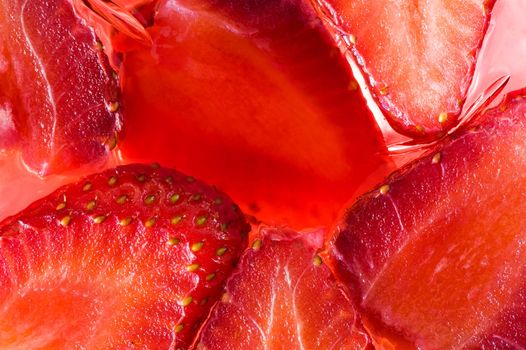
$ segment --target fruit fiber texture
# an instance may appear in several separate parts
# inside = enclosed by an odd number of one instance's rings
[[[7,150],[20,149],[24,161],[32,171],[41,175],[57,172],[101,159],[115,143],[115,133],[120,131],[122,122],[118,81],[114,76],[92,30],[76,14],[69,0],[1,0],[0,6],[0,155]]]
[[[406,337],[421,349],[489,349],[520,348],[526,346],[525,330],[526,294],[525,276],[526,202],[526,99],[521,91],[510,96],[498,107],[476,118],[470,128],[460,130],[426,156],[395,173],[381,187],[363,196],[344,216],[329,247],[336,273],[351,289],[364,316],[378,329],[384,326]]]
[[[373,96],[393,128],[400,133],[419,139],[435,139],[457,123],[472,79],[477,56],[487,29],[494,0],[439,0],[420,1],[400,0],[387,1],[377,0],[313,0],[331,30],[347,44],[363,74]]]
[[[0,348],[5,349],[162,349],[187,348],[202,320],[220,294],[223,281],[230,274],[233,265],[245,246],[248,228],[241,213],[228,197],[214,189],[175,171],[148,165],[127,165],[90,176],[75,184],[65,186],[16,215],[0,222]]]
[[[236,269],[226,283],[226,289],[220,301],[214,308],[201,334],[197,349],[286,349],[290,350],[299,349],[311,350],[324,349],[365,349],[370,347],[370,340],[363,329],[350,299],[317,254],[323,243],[324,234],[323,230],[299,233],[286,229],[263,227],[253,235],[251,247],[244,253]]]
[[[142,46],[122,35],[114,36],[114,50],[123,52],[122,74],[127,118],[127,132],[121,144],[123,157],[137,161],[161,161],[217,185],[231,195],[244,211],[266,222],[285,222],[298,228],[331,223],[340,209],[354,194],[360,184],[378,182],[387,172],[388,164],[383,140],[347,65],[308,3],[298,0],[246,1],[242,7],[232,1],[181,1],[167,0],[160,2],[153,26],[148,29],[154,43],[150,46]]]

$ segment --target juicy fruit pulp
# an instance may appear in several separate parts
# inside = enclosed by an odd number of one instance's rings
[[[525,309],[524,262],[526,255],[524,240],[526,179],[523,177],[526,151],[526,99],[519,94],[507,99],[501,106],[479,117],[475,122],[481,125],[461,132],[423,158],[392,175],[386,183],[377,190],[366,195],[347,212],[330,247],[337,273],[352,287],[358,303],[368,316],[407,336],[420,348],[433,349],[457,349],[481,346],[491,349],[526,346],[523,317]]]
[[[113,145],[115,134],[120,130],[122,121],[119,109],[119,93],[118,84],[101,50],[97,48],[97,42],[94,33],[76,14],[70,1],[66,0],[1,0],[0,5],[0,120],[0,148],[21,148],[24,161],[31,170],[42,175],[74,167],[102,158]]]
[[[245,245],[248,228],[242,215],[224,194],[178,172],[154,166],[127,165],[88,177],[76,184],[65,186],[16,215],[0,223],[0,299],[2,303],[0,322],[0,345],[1,349],[22,348],[88,348],[92,349],[129,348],[183,348],[188,346],[201,322],[219,295],[222,284]]]
[[[485,34],[494,0],[477,0],[419,1],[399,0],[393,1],[371,0],[350,1],[342,0],[315,0],[336,34],[347,43],[364,75],[374,97],[393,128],[399,132],[415,138],[426,139],[435,138],[457,123],[473,74],[477,54]]]
[[[253,238],[251,246],[243,255],[236,269],[226,283],[225,293],[212,312],[202,332],[198,349],[303,349],[307,350],[326,349],[365,349],[369,345],[369,340],[348,297],[341,287],[334,279],[329,269],[323,263],[317,252],[323,245],[324,234],[322,230],[299,233],[290,230],[264,227]]]
[[[285,222],[298,227],[329,224],[343,205],[353,196],[359,184],[378,181],[387,172],[385,148],[380,135],[345,62],[308,4],[298,0],[251,1],[240,7],[229,1],[163,1],[155,17],[154,26],[148,29],[153,41],[152,47],[140,47],[117,35],[113,48],[124,52],[122,71],[125,103],[127,110],[127,134],[120,147],[125,157],[138,161],[160,161],[214,183],[231,195],[244,211],[268,222]]]

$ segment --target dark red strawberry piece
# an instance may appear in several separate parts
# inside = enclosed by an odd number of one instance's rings
[[[478,0],[468,1],[456,0],[424,2],[405,0],[389,1],[371,0],[348,1],[344,0],[316,0],[317,4],[328,21],[329,26],[348,45],[364,75],[373,96],[385,113],[390,124],[399,132],[415,138],[426,139],[435,138],[457,123],[473,74],[477,55],[487,28],[494,0]]]
[[[123,155],[135,160],[150,161],[153,154],[158,159],[220,186],[247,212],[267,221],[287,222],[296,228],[331,223],[344,203],[353,195],[359,184],[372,177],[376,183],[386,172],[381,168],[386,164],[384,143],[347,65],[308,3],[300,1],[244,1],[243,5],[230,1],[166,1],[161,3],[152,28],[148,28],[153,40],[152,48],[141,46],[127,36],[117,36],[114,41],[115,50],[125,51],[122,72],[128,125],[126,138],[121,145]]]
[[[526,182],[524,174],[526,170],[526,99],[520,93],[509,98],[501,105],[474,120],[479,125],[468,130],[461,130],[427,155],[394,174],[378,189],[365,195],[346,213],[330,246],[336,273],[350,286],[366,318],[370,319],[376,330],[386,326],[404,335],[420,349],[461,349],[482,348],[486,349],[521,348],[526,347],[525,328],[526,297],[525,271],[526,247],[524,243],[526,236]]]
[[[303,349],[307,350],[328,349],[361,349],[368,348],[370,342],[346,293],[334,279],[328,267],[324,265],[317,252],[323,244],[324,232],[320,230],[302,233],[298,233],[287,229],[263,228],[255,236],[251,247],[243,255],[238,266],[226,283],[226,291],[220,301],[214,308],[201,333],[201,339],[196,348],[209,350],[220,349]]]
[[[175,171],[155,166],[127,165],[88,177],[76,184],[65,186],[0,224],[0,347],[4,349],[20,348],[29,349],[43,348],[64,349],[82,348],[99,349],[178,349],[187,347],[202,320],[221,292],[222,284],[245,245],[247,226],[242,215],[229,198],[215,189]]]
[[[118,82],[108,64],[92,30],[76,14],[70,0],[1,0],[0,8],[0,87],[4,88],[0,93],[0,130],[0,139],[13,140],[14,132],[20,144],[24,161],[34,172],[45,174],[99,159],[115,145],[115,135],[121,128],[120,100]],[[14,141],[7,143],[1,141],[0,147],[14,147]]]

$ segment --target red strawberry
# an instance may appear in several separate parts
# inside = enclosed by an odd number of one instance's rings
[[[71,349],[76,348],[99,349],[177,349],[186,347],[217,297],[224,281],[245,244],[247,227],[242,215],[228,197],[212,188],[172,170],[140,165],[127,165],[88,177],[76,184],[65,186],[0,224],[0,348],[41,349]]]
[[[359,304],[375,328],[379,329],[384,325],[404,335],[420,349],[502,349],[526,347],[526,320],[526,286],[525,282],[526,236],[526,179],[526,99],[520,95],[509,97],[501,106],[475,119],[479,126],[459,132],[425,156],[394,174],[378,189],[362,197],[346,214],[330,246],[337,274],[350,286]]]
[[[487,28],[494,0],[475,0],[471,1],[453,0],[444,1],[378,0],[316,0],[324,16],[330,19],[330,27],[346,42],[363,73],[373,95],[392,126],[401,133],[417,138],[435,138],[457,123],[473,74],[477,55]]]
[[[45,174],[99,159],[115,145],[115,133],[121,129],[120,99],[118,83],[113,74],[92,30],[77,16],[70,0],[0,0],[0,93],[0,148],[14,147],[19,141],[25,163],[35,172]]]
[[[242,6],[232,1],[170,1],[162,1],[154,21],[155,25],[148,29],[154,41],[152,47],[139,47],[117,35],[114,48],[125,52],[121,74],[124,80],[124,98],[127,109],[127,134],[121,145],[123,155],[133,160],[152,161],[151,156],[220,186],[247,212],[263,220],[285,222],[297,227],[312,226],[332,222],[341,207],[365,180],[377,176],[375,182],[385,174],[385,147],[372,116],[355,84],[347,64],[308,4],[299,0],[245,1]]]
[[[320,230],[302,233],[298,233],[287,229],[262,228],[254,239],[251,247],[243,255],[238,266],[226,283],[226,292],[213,310],[201,333],[201,338],[197,348],[210,350],[219,349],[313,349],[363,349],[368,347],[369,339],[361,327],[359,319],[346,293],[334,279],[329,269],[323,263],[317,252],[323,244],[324,232]]]

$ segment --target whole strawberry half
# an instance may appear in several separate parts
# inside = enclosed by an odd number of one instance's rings
[[[128,165],[90,176],[75,184],[65,186],[0,224],[0,349],[74,349],[178,349],[187,347],[199,325],[218,296],[225,278],[244,247],[248,228],[242,216],[230,199],[220,192],[200,182],[172,170],[147,165]]]
[[[526,236],[526,100],[523,91],[510,96],[500,106],[474,119],[476,126],[460,131],[424,157],[392,175],[382,186],[362,197],[345,215],[329,248],[336,272],[351,288],[370,327],[383,332],[386,328],[403,336],[420,349],[518,349],[526,347],[526,286],[525,282]]]
[[[34,172],[43,175],[77,167],[82,164],[102,159],[115,145],[117,132],[121,131],[122,123],[120,93],[118,82],[93,31],[76,13],[71,0],[0,0],[0,154],[6,150],[19,150],[26,165]]]
[[[475,0],[471,1],[455,0],[440,1],[382,0],[313,0],[331,29],[350,49],[351,56],[361,70],[373,96],[391,124],[398,132],[420,139],[434,139],[457,123],[467,92],[472,80],[477,56],[487,29],[494,0]]]
[[[318,230],[300,233],[288,229],[263,227],[253,235],[251,246],[243,255],[237,267],[226,283],[226,290],[220,301],[214,308],[207,322],[203,327],[197,349],[286,349],[290,350],[347,349],[369,349],[370,340],[361,325],[360,319],[346,291],[334,278],[328,267],[324,265],[318,253],[323,244],[324,230]]]

